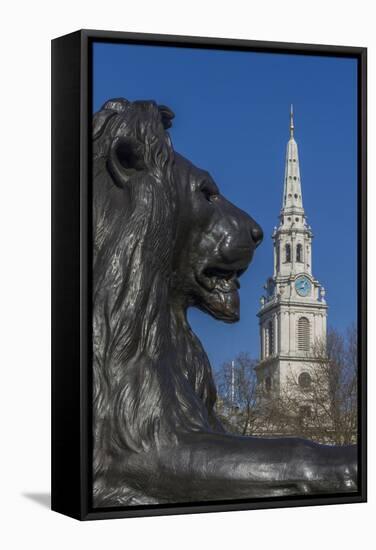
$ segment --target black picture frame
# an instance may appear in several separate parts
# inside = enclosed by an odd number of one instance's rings
[[[85,30],[81,30],[52,40],[52,509],[77,519],[85,520],[209,512],[362,502],[366,502],[367,467],[366,366],[367,295],[366,216],[367,108],[367,48],[225,39]],[[91,121],[92,105],[91,82],[92,78],[91,49],[93,41],[121,42],[121,43],[260,52],[289,53],[308,56],[317,55],[355,58],[358,64],[358,316],[359,342],[359,437],[358,452],[359,480],[357,493],[310,496],[265,498],[250,500],[187,504],[134,506],[126,508],[93,509],[91,502],[91,345],[91,282],[90,276],[91,254],[91,190],[90,185]]]

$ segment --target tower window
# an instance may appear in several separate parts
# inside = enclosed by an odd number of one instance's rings
[[[296,252],[296,261],[298,262],[302,262],[302,244],[298,243],[297,245]]]
[[[310,348],[310,325],[309,320],[305,317],[300,317],[298,321],[297,328],[297,335],[298,351],[304,351],[308,352]]]
[[[277,244],[276,249],[276,270],[279,271],[280,257],[280,246],[281,245]]]
[[[299,375],[298,380],[298,382],[299,386],[303,389],[309,389],[311,385],[312,381],[310,374],[307,372],[303,372]]]
[[[272,321],[269,321],[267,325],[266,332],[266,344],[267,356],[271,356],[273,355],[274,347],[274,342],[273,325]]]
[[[288,242],[285,246],[285,261],[286,263],[290,263],[291,261],[291,247],[289,243]]]
[[[272,384],[270,375],[269,377],[268,375],[265,379],[265,389],[267,393],[268,391],[268,394],[271,390]]]

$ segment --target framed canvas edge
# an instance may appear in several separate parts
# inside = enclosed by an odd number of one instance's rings
[[[78,519],[83,515],[80,506],[82,491],[81,484],[82,470],[80,462],[81,428],[80,420],[81,400],[80,391],[82,375],[79,350],[81,343],[80,312],[80,268],[82,261],[80,257],[80,172],[81,145],[79,131],[81,122],[80,107],[81,44],[79,31],[64,38],[52,41],[51,48],[51,119],[51,177],[52,183],[51,204],[52,218],[51,231],[52,258],[51,267],[52,291],[51,302],[51,506],[53,510]]]
[[[367,324],[366,309],[367,287],[367,236],[366,210],[367,206],[367,49],[362,47],[334,46],[232,39],[89,30],[78,30],[80,38],[80,174],[80,233],[79,237],[80,257],[79,283],[80,287],[80,417],[79,421],[80,439],[79,465],[80,471],[80,494],[79,513],[61,512],[81,520],[89,520],[231,511],[367,502],[367,363],[366,336]],[[352,57],[358,60],[358,285],[358,299],[359,351],[359,446],[359,492],[350,494],[324,495],[237,501],[160,505],[134,506],[118,509],[96,509],[91,506],[91,468],[89,462],[89,452],[91,424],[91,412],[89,395],[90,379],[90,348],[91,312],[89,306],[91,299],[89,273],[91,212],[90,207],[90,122],[92,102],[91,93],[92,78],[90,63],[90,48],[94,41],[119,41],[129,43],[141,43],[188,47],[208,47],[216,49],[242,49],[261,52],[296,53],[304,55],[322,55]]]

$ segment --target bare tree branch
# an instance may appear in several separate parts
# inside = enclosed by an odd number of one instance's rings
[[[224,363],[217,373],[218,398],[217,412],[229,431],[245,435],[258,435],[262,436],[289,435],[299,436],[325,443],[341,445],[356,443],[357,432],[357,333],[355,326],[351,326],[344,336],[332,329],[328,331],[326,344],[320,341],[316,342],[311,353],[311,362],[307,362],[307,372],[309,376],[305,378],[306,384],[302,384],[303,380],[292,373],[278,394],[267,392],[258,385],[255,369],[257,362],[246,353],[239,354],[233,362]]]

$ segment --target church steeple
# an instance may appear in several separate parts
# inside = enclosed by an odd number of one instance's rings
[[[282,207],[280,213],[280,223],[273,233],[274,247],[274,277],[294,275],[299,272],[312,273],[312,257],[311,252],[312,232],[307,223],[302,198],[302,191],[298,147],[295,137],[295,128],[293,107],[291,104],[290,113],[290,137],[287,144],[286,153]]]
[[[294,129],[295,131],[293,112],[293,107],[291,104],[290,115],[290,138],[287,145],[286,154],[285,166],[284,189],[281,214],[304,214],[302,198],[299,161],[298,151],[298,147],[294,137]]]
[[[312,230],[308,224],[303,207],[298,147],[295,137],[294,113],[292,105],[290,111],[289,138],[286,151],[283,198],[278,227],[275,227],[272,235],[274,259],[273,275],[267,279],[258,314],[260,325],[260,362],[257,368],[258,386],[261,395],[267,399],[273,395],[283,399],[290,389],[291,381],[297,380],[299,385],[301,375],[309,380],[315,368],[315,361],[311,354],[316,341],[326,343],[326,330],[327,308],[324,289],[312,273]],[[302,394],[292,394],[294,399],[301,399],[302,406],[308,407],[307,394],[302,383]]]

